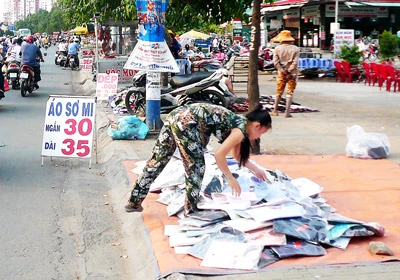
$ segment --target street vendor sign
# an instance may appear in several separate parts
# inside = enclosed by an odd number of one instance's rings
[[[116,73],[105,74],[103,73],[98,73],[97,78],[96,92],[96,96],[98,100],[109,100],[109,97],[112,96],[116,95],[118,86],[118,74]]]
[[[87,57],[89,58],[81,58],[80,61],[80,66],[82,71],[85,72],[92,72],[93,64],[93,60],[95,60],[91,57]]]
[[[138,21],[138,28],[139,40],[126,63],[124,67],[126,69],[142,70],[160,72],[179,72],[178,66],[167,44],[164,39],[164,29],[165,15],[169,0],[137,0],[136,2]]]
[[[49,96],[46,107],[41,156],[60,157],[91,158],[93,139],[93,133],[95,129],[96,97],[74,96]]]

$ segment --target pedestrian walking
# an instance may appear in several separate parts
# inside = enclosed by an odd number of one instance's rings
[[[290,113],[290,108],[293,98],[294,91],[296,87],[297,83],[298,71],[298,62],[300,50],[294,43],[295,39],[291,36],[291,32],[288,30],[281,31],[276,40],[280,42],[280,45],[276,47],[274,52],[273,59],[274,66],[278,70],[278,74],[276,78],[276,97],[274,107],[271,113],[272,116],[278,116],[278,108],[282,95],[286,88],[286,104],[285,117],[288,118],[293,117]]]
[[[225,157],[230,152],[240,165],[250,169],[259,179],[266,180],[266,175],[264,171],[249,161],[250,151],[250,141],[258,139],[272,127],[271,118],[268,112],[262,105],[258,104],[255,109],[244,116],[238,115],[221,106],[204,103],[197,103],[179,107],[169,114],[161,130],[153,150],[151,158],[147,162],[142,173],[134,185],[131,195],[125,208],[126,212],[141,212],[143,209],[141,205],[148,193],[151,185],[156,178],[162,171],[172,157],[177,147],[180,153],[185,171],[186,189],[186,196],[184,208],[184,216],[197,210],[197,203],[200,196],[200,191],[205,169],[204,152],[212,134],[216,136],[221,144],[214,153],[217,165],[227,180],[234,196],[240,196],[241,188],[237,180],[230,171]]]

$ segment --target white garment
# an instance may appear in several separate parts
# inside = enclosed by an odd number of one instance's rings
[[[67,43],[60,43],[58,46],[58,51],[66,51],[64,52],[68,51],[67,47]]]

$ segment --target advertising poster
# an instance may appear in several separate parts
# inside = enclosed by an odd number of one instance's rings
[[[179,72],[179,69],[171,52],[164,38],[164,31],[165,15],[168,4],[168,0],[138,0],[136,1],[138,24],[138,28],[139,40],[124,67],[126,69],[142,70],[160,72]]]
[[[118,86],[118,74],[116,73],[105,74],[103,73],[98,73],[97,78],[96,92],[96,96],[98,100],[109,100],[109,97],[112,96],[116,95]]]
[[[146,100],[159,100],[161,99],[160,90],[160,77],[161,77],[160,73],[153,72],[149,72],[147,75],[146,92]]]
[[[96,98],[92,97],[70,97],[50,96],[47,102],[46,108],[44,129],[41,156],[64,157],[91,158],[93,139],[93,132],[95,128]]]
[[[80,66],[83,72],[92,72],[93,60],[93,58],[81,58],[80,61]]]
[[[352,46],[354,45],[354,30],[352,29],[339,29],[335,31],[334,38],[334,53],[336,54],[340,54],[341,52],[341,47],[345,45]]]

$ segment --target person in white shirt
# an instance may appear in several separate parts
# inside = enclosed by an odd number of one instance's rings
[[[194,53],[194,51],[190,49],[190,48],[189,44],[186,44],[184,50],[182,52],[184,59],[188,59],[189,60],[193,57]]]
[[[62,39],[59,45],[58,46],[58,50],[59,52],[63,52],[67,57],[68,53],[68,44],[65,39]]]

